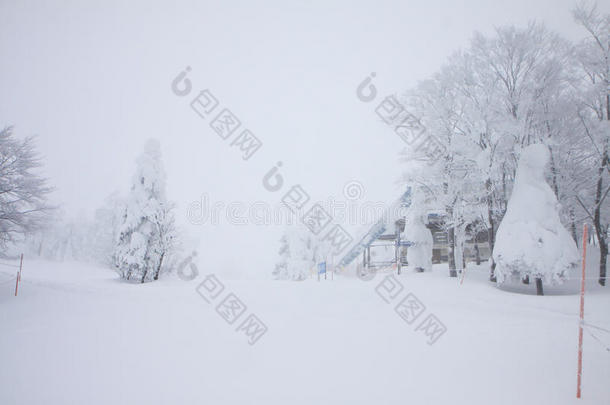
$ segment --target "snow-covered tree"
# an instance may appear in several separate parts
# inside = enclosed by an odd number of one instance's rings
[[[307,278],[318,263],[327,260],[328,253],[330,249],[325,243],[321,241],[304,226],[299,224],[286,227],[280,241],[279,260],[272,273],[275,279],[284,280],[295,280],[299,281]]]
[[[158,234],[158,250],[160,253],[159,264],[154,272],[153,279],[157,281],[164,267],[171,269],[172,260],[176,259],[171,256],[177,249],[177,230],[175,222],[174,209],[175,207],[173,203],[166,203],[161,208],[159,215],[154,218],[155,223]]]
[[[521,154],[513,189],[506,212],[498,230],[493,256],[496,263],[496,272],[498,285],[514,279],[535,278],[539,296],[543,293],[542,283],[560,283],[569,276],[569,271],[575,268],[578,262],[578,252],[575,242],[561,223],[557,198],[545,179],[545,169],[550,159],[548,148],[540,144],[527,146]]]
[[[30,137],[20,140],[15,138],[12,132],[12,127],[7,127],[0,131],[0,248],[6,248],[8,244],[21,240],[26,234],[35,232],[43,226],[51,209],[45,198],[51,190],[47,185],[47,181],[34,171],[42,165],[34,146],[34,138]]]
[[[472,99],[473,109],[484,117],[484,130],[473,134],[480,139],[476,142],[481,147],[482,161],[488,164],[479,166],[485,171],[486,193],[490,244],[493,250],[497,225],[504,215],[520,149],[532,143],[543,143],[550,146],[556,141],[556,129],[563,126],[553,124],[561,112],[556,109],[556,101],[560,100],[567,85],[565,69],[569,61],[569,43],[539,24],[533,23],[524,28],[509,26],[496,28],[495,35],[487,37],[476,33],[468,52],[474,60],[472,64],[474,83],[479,88],[467,94],[476,96]],[[556,173],[557,163],[561,158],[552,152],[551,173]],[[490,279],[494,279],[495,263],[492,259]]]
[[[280,240],[280,248],[278,253],[280,258],[276,264],[272,274],[275,279],[288,279],[288,269],[291,258],[290,243],[287,235],[283,234]]]
[[[66,211],[60,208],[54,211],[54,215],[46,220],[43,226],[35,232],[28,234],[25,241],[25,245],[26,251],[48,260],[57,261],[72,260],[74,255],[78,255],[80,252],[79,246],[74,246],[83,242],[81,241],[75,241],[75,230],[80,229],[74,225],[74,221],[66,219]]]
[[[588,38],[578,44],[575,88],[576,102],[578,109],[578,116],[581,126],[580,137],[589,141],[587,150],[591,152],[589,171],[585,179],[591,180],[585,182],[578,197],[578,201],[594,226],[600,249],[599,284],[605,285],[607,276],[608,238],[608,231],[610,227],[610,205],[607,200],[610,189],[610,15],[600,13],[595,5],[581,3],[573,12],[576,22],[583,27],[588,34]]]
[[[449,248],[449,269],[452,276],[460,270],[465,229],[474,223],[487,225],[490,246],[493,251],[498,225],[505,213],[516,173],[516,164],[522,149],[531,144],[542,143],[548,148],[550,155],[548,179],[554,193],[562,205],[560,217],[569,229],[574,240],[578,241],[577,228],[587,215],[596,226],[602,252],[607,249],[605,238],[610,220],[610,210],[604,202],[608,196],[610,169],[606,151],[609,137],[607,104],[607,42],[593,39],[575,49],[566,41],[539,24],[529,24],[526,28],[500,27],[490,36],[476,34],[469,47],[452,55],[440,70],[407,94],[405,105],[423,124],[427,132],[445,144],[446,153],[434,164],[422,170],[412,168],[418,157],[416,148],[410,147],[403,155],[407,161],[404,182],[425,185],[435,197],[437,206],[444,207]],[[594,38],[607,38],[606,30],[608,18],[603,18],[593,10],[576,12],[577,20],[581,21]],[[604,279],[606,259],[600,261],[600,283]],[[490,279],[495,282],[495,261],[490,260]]]
[[[427,208],[423,190],[417,190],[413,196],[412,203],[406,216],[404,234],[401,238],[409,241],[414,244],[408,248],[407,258],[409,263],[409,267],[419,272],[432,271],[433,238],[431,232],[426,226],[427,222]]]
[[[61,208],[54,210],[54,215],[45,222],[44,227],[33,233],[28,234],[25,240],[24,248],[29,253],[48,260],[57,261],[68,261],[72,260],[83,261],[96,261],[93,248],[94,242],[95,229],[94,224],[83,215],[73,218],[69,218],[65,210]]]
[[[94,261],[107,266],[115,267],[116,263],[115,250],[115,244],[119,234],[119,229],[125,209],[125,202],[118,192],[114,192],[105,199],[103,206],[97,209],[94,214],[92,237],[91,256]]]
[[[405,101],[413,114],[419,117],[426,130],[422,137],[433,136],[445,145],[445,153],[435,162],[422,163],[417,148],[407,148],[401,153],[407,166],[403,180],[410,185],[422,185],[434,197],[436,205],[445,210],[445,225],[448,236],[448,256],[450,276],[455,277],[463,266],[463,247],[465,240],[467,226],[481,217],[481,191],[480,172],[475,165],[478,149],[473,139],[475,132],[472,115],[468,116],[470,102],[456,84],[463,73],[458,63],[451,63],[446,65],[430,79],[419,84],[407,97]],[[458,54],[451,61],[456,62],[459,58]]]
[[[132,185],[127,201],[115,248],[116,268],[122,278],[128,280],[142,283],[157,279],[162,268],[165,257],[170,253],[174,232],[172,205],[166,200],[165,191],[165,174],[162,163],[159,143],[155,140],[149,140],[146,145],[144,152],[137,160],[137,169],[132,181]]]

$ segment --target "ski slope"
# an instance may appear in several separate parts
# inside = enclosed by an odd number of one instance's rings
[[[233,292],[267,325],[268,331],[252,346],[245,335],[235,331],[238,322],[230,326],[195,290],[206,272],[189,282],[174,278],[137,286],[120,282],[112,271],[79,263],[38,262],[26,259],[19,295],[14,297],[14,269],[0,267],[0,404],[323,404],[610,404],[610,352],[585,332],[584,352],[583,401],[575,400],[578,295],[533,296],[502,291],[488,284],[486,267],[469,267],[463,284],[448,277],[445,265],[436,265],[433,273],[416,273],[406,270],[398,279],[406,292],[412,292],[448,329],[433,345],[428,345],[426,335],[405,323],[375,291],[384,275],[367,282],[338,275],[334,280],[294,282],[232,280],[217,274],[228,292]],[[610,330],[610,293],[590,283],[586,299],[586,320],[590,323]],[[610,344],[610,335],[598,331],[597,336]]]

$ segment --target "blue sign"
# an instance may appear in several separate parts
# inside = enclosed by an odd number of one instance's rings
[[[326,273],[326,262],[322,262],[318,264],[318,274],[322,274]]]

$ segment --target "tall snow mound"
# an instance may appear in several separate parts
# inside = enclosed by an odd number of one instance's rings
[[[506,213],[498,229],[493,256],[496,263],[497,283],[501,284],[514,278],[528,276],[532,278],[541,278],[545,284],[559,284],[568,278],[569,272],[578,264],[578,251],[575,243],[561,223],[559,215],[559,204],[553,192],[545,180],[544,171],[549,159],[549,152],[545,146],[538,144],[526,147],[520,158],[513,190]]]
[[[423,193],[420,189],[413,198],[411,207],[406,216],[406,222],[404,234],[401,238],[412,242],[413,246],[409,247],[407,256],[410,267],[421,271],[431,271],[432,267],[433,239],[431,231],[426,226],[427,218],[425,200],[424,202]]]

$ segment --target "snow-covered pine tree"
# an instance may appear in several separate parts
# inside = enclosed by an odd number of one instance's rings
[[[535,278],[538,295],[543,295],[543,283],[559,283],[568,277],[568,272],[578,264],[578,252],[575,242],[560,221],[558,201],[554,193],[545,180],[545,168],[551,158],[547,147],[541,144],[533,144],[524,149],[520,158],[512,194],[509,200],[506,213],[498,229],[496,243],[493,253],[493,257],[496,263],[496,276],[499,285],[511,280],[518,281],[525,278]]]
[[[317,264],[327,259],[327,254],[329,250],[327,244],[321,241],[304,226],[297,224],[286,228],[280,240],[280,249],[279,251],[280,259],[273,272],[274,278],[284,280],[294,280],[298,281],[306,279]]]
[[[173,215],[171,211],[171,205],[167,202],[165,194],[165,175],[162,163],[159,143],[155,140],[149,140],[146,145],[144,152],[137,160],[137,168],[127,200],[117,242],[115,247],[116,267],[121,277],[126,280],[143,283],[157,278],[163,264],[164,257],[168,254],[173,236]]]

